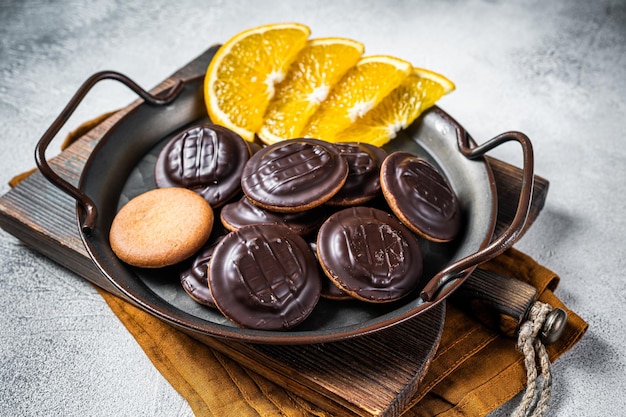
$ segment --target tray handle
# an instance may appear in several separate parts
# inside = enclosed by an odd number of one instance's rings
[[[451,298],[454,302],[488,327],[514,339],[519,336],[520,328],[529,317],[533,306],[539,298],[538,289],[528,283],[514,277],[504,275],[478,267],[454,293]],[[554,308],[548,314],[539,334],[541,341],[547,345],[557,341],[565,329],[567,321],[567,312],[561,308]]]
[[[433,301],[437,296],[443,297],[442,292],[446,284],[465,275],[469,271],[479,265],[497,256],[513,245],[522,233],[530,210],[534,185],[534,159],[531,141],[526,135],[520,132],[512,131],[503,133],[480,145],[472,147],[470,138],[465,130],[457,128],[457,139],[460,152],[469,159],[477,159],[482,157],[491,150],[507,142],[515,141],[521,145],[523,156],[522,177],[521,190],[514,218],[506,230],[486,247],[449,265],[432,278],[425,286],[421,292],[421,298],[425,301]]]
[[[117,81],[128,87],[149,104],[157,106],[165,105],[173,101],[181,92],[184,83],[180,80],[171,87],[168,91],[154,95],[146,91],[128,77],[115,71],[102,71],[94,74],[83,83],[59,115],[39,140],[35,149],[35,160],[40,171],[50,182],[62,191],[75,199],[85,214],[85,218],[81,226],[82,233],[89,235],[93,229],[97,216],[97,209],[91,198],[72,184],[62,178],[51,168],[46,159],[45,152],[51,142],[73,113],[89,91],[98,83],[103,80],[112,80]]]

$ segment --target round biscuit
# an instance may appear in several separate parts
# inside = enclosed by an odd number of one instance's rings
[[[134,198],[121,208],[113,220],[109,234],[109,239],[112,250],[122,261],[134,266],[146,268],[159,268],[176,264],[190,257],[202,247],[209,237],[214,221],[213,209],[201,196],[192,191],[182,188],[161,188],[146,192]]]

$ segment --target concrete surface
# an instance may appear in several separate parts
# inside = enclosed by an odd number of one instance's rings
[[[562,279],[557,295],[591,324],[586,338],[554,365],[555,386],[549,416],[624,416],[626,382],[624,240],[626,229],[624,181],[626,177],[626,3],[619,0],[498,1],[373,1],[311,0],[307,2],[266,0],[262,2],[234,0],[68,1],[58,2],[5,0],[0,3],[0,193],[7,193],[9,178],[34,166],[34,145],[84,79],[96,71],[113,68],[130,76],[143,86],[151,87],[215,42],[223,42],[238,31],[268,22],[297,21],[310,25],[314,36],[347,36],[364,42],[368,54],[390,53],[447,75],[456,83],[457,90],[439,102],[480,142],[506,130],[523,130],[534,142],[537,173],[552,181],[547,204],[538,222],[516,246],[559,274]],[[191,416],[186,402],[164,380],[90,285],[21,244],[2,230],[0,240],[0,416]],[[126,105],[135,97],[114,84],[96,88],[72,119],[67,130],[101,113]],[[519,163],[519,149],[514,144],[493,154],[512,163]],[[509,415],[518,398],[493,415]]]

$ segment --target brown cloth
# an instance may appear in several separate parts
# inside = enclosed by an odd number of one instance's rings
[[[135,338],[157,369],[188,402],[197,417],[297,416],[330,416],[330,414],[293,393],[261,376],[158,319],[105,291],[98,289],[110,308]],[[516,341],[490,330],[448,302],[444,329],[440,345],[412,405],[403,415],[412,417],[431,416],[484,416],[511,399],[525,387],[526,374],[521,353],[516,348]],[[555,308],[563,308],[568,314],[567,326],[559,340],[547,348],[551,361],[555,360],[579,341],[589,325],[574,312],[570,310],[553,294],[560,280],[557,275],[516,249],[511,249],[481,267],[530,283],[538,289],[539,299]],[[67,146],[109,116],[112,112],[81,126],[69,135],[63,147]],[[30,173],[25,173],[14,178],[10,184],[15,185]]]

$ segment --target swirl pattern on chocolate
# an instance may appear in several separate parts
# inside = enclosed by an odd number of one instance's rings
[[[217,246],[213,254],[213,260],[209,267],[209,284],[218,309],[233,322],[243,327],[268,330],[281,330],[288,329],[300,323],[310,314],[317,303],[321,290],[321,279],[314,255],[305,241],[285,226],[275,225],[249,225],[228,234]]]
[[[170,140],[159,154],[155,167],[155,181],[158,188],[172,187],[181,187],[191,189],[204,197],[212,207],[219,207],[232,198],[240,191],[240,180],[245,162],[250,158],[250,150],[244,139],[232,131],[220,126],[207,124],[187,129]]]
[[[334,214],[322,225],[318,234],[317,245],[318,259],[325,273],[337,286],[357,299],[373,302],[389,302],[399,299],[411,292],[418,284],[422,274],[423,266],[422,253],[415,235],[390,214],[374,208],[360,206],[345,209]]]
[[[348,176],[344,185],[335,196],[334,196],[326,203],[330,205],[343,206],[360,205],[375,198],[380,193],[380,166],[388,154],[381,148],[365,143],[347,143],[336,143],[335,145],[348,164],[349,170]]]
[[[461,214],[457,197],[445,178],[434,166],[423,159],[405,152],[394,152],[384,162],[381,171],[381,183],[384,195],[396,216],[412,230],[424,238],[439,242],[445,242],[453,240],[459,232],[461,224]]]
[[[267,209],[282,212],[304,211],[322,204],[329,200],[344,185],[348,172],[348,165],[334,145],[317,139],[290,139],[272,145],[262,149],[253,155],[244,168],[241,181],[243,191],[253,203]]]

